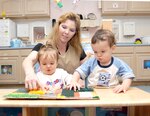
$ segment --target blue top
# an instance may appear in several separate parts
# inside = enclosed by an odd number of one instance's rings
[[[87,81],[88,86],[94,86],[98,85],[105,86],[114,86],[119,84],[118,76],[119,77],[121,77],[123,79],[131,78],[132,79],[136,76],[134,75],[132,70],[125,62],[118,58],[114,57],[112,57],[111,62],[108,66],[102,66],[99,62],[95,57],[93,57],[91,58],[85,62],[79,67],[75,70],[80,73],[81,79],[86,79]]]

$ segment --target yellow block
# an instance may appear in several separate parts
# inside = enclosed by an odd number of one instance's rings
[[[29,91],[29,94],[38,94],[42,95],[46,93],[45,92],[41,90],[33,90]]]

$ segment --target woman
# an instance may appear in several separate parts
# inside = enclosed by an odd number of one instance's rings
[[[80,37],[80,20],[79,16],[71,12],[70,12],[60,16],[54,27],[52,32],[48,38],[47,44],[49,42],[55,46],[58,49],[59,53],[58,66],[59,68],[63,68],[65,70],[69,73],[73,73],[76,68],[87,58],[86,55],[81,46]],[[25,87],[29,89],[30,90],[34,89],[38,89],[40,86],[37,79],[36,75],[33,68],[38,59],[38,52],[40,48],[43,44],[39,43],[33,48],[32,52],[28,55],[23,62],[23,67],[26,75],[25,82]]]

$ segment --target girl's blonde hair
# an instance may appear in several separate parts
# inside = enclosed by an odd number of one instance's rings
[[[38,59],[40,63],[40,58],[43,57],[44,59],[48,58],[49,59],[53,59],[57,61],[58,63],[58,57],[59,57],[57,49],[55,49],[51,44],[47,44],[42,46],[41,47],[38,53]]]
[[[59,37],[59,26],[60,24],[65,22],[67,20],[71,20],[75,22],[76,28],[76,32],[75,34],[71,39],[68,44],[69,44],[74,48],[77,53],[77,55],[81,55],[82,51],[80,36],[80,17],[78,15],[71,12],[68,12],[61,16],[60,17],[56,22],[53,29],[52,33],[49,35],[48,40],[49,38],[48,42],[51,41],[53,41],[51,42],[55,45],[53,46],[57,46],[58,41]]]

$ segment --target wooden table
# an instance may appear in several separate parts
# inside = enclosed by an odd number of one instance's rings
[[[86,107],[87,111],[86,113],[90,116],[94,116],[95,114],[95,107],[114,107],[127,106],[129,109],[129,113],[127,113],[131,116],[134,116],[134,107],[137,106],[150,106],[150,93],[148,93],[144,91],[137,88],[130,88],[125,94],[123,93],[117,94],[113,93],[112,89],[95,89],[95,90],[100,97],[100,100],[6,100],[3,96],[9,93],[10,92],[17,90],[15,89],[0,89],[0,107],[22,107],[22,116],[31,116],[31,109],[37,108],[40,109],[50,107]],[[37,113],[37,111],[34,112]]]

